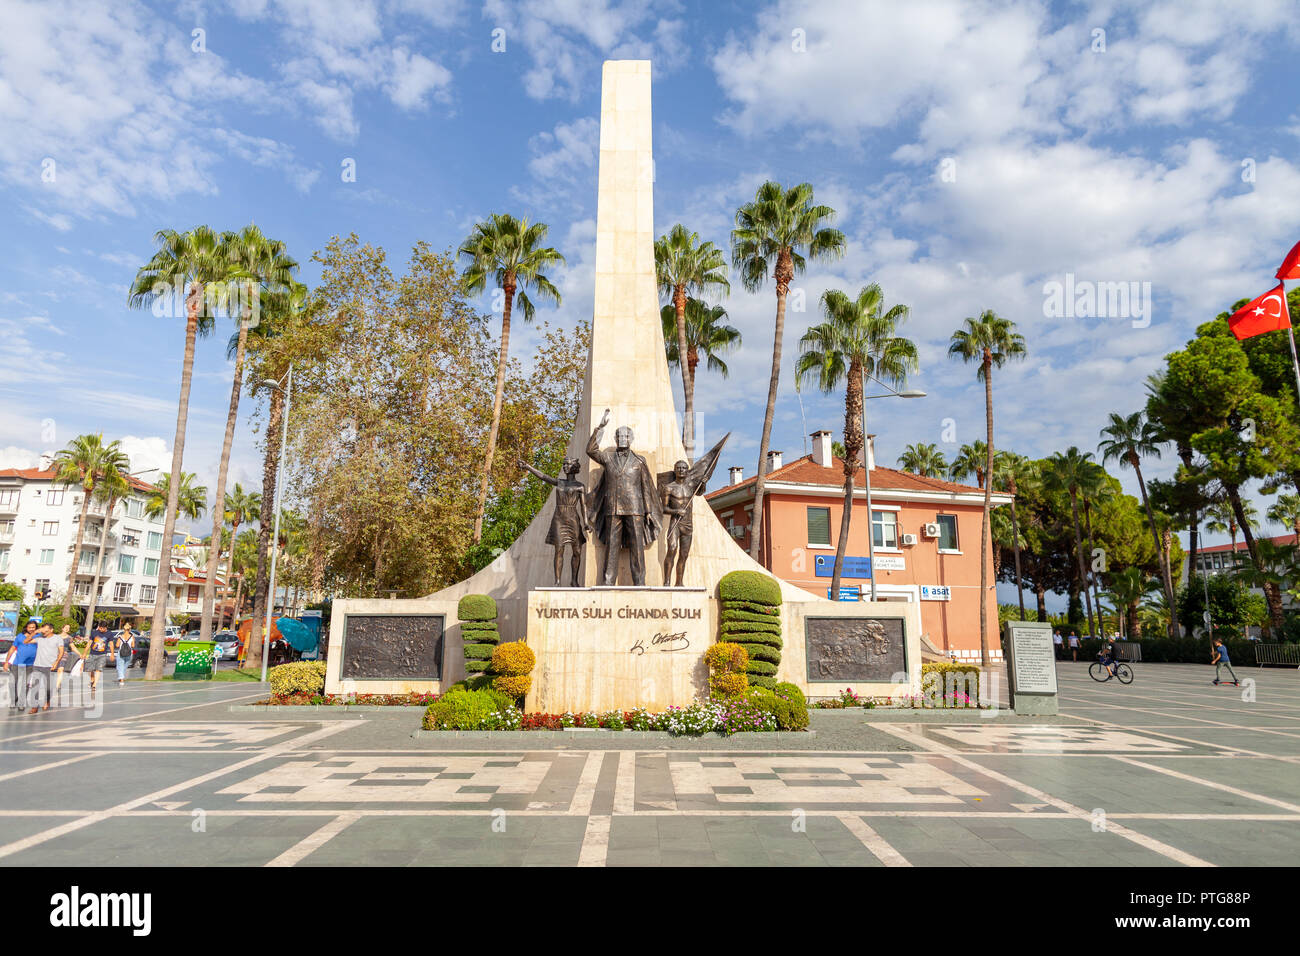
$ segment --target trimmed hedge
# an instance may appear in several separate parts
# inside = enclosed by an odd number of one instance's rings
[[[274,696],[284,696],[303,693],[310,694],[324,694],[327,664],[323,661],[299,661],[280,665],[269,669],[268,676],[271,692]]]
[[[462,597],[458,603],[457,616],[460,621],[495,621],[497,617],[497,609],[495,601],[491,596],[482,594],[470,594]]]
[[[755,674],[771,676],[777,674],[777,665],[768,661],[760,660],[750,660],[745,671],[751,676]]]
[[[491,666],[490,658],[486,660],[474,659],[465,659],[465,667],[467,674],[471,675],[482,674],[489,671]]]
[[[754,674],[747,675],[749,684],[753,686],[765,688],[774,691],[777,683],[774,677]]]
[[[719,625],[721,634],[748,633],[770,633],[780,635],[782,631],[779,621],[768,622],[746,621],[738,622],[724,622]]]
[[[780,660],[780,650],[766,645],[754,643],[746,643],[742,644],[751,660],[761,660],[768,661],[774,664],[779,664]]]
[[[724,639],[738,643],[761,644],[780,650],[783,645],[782,639],[779,634],[760,632],[750,632],[746,633],[728,633]]]
[[[467,659],[484,660],[491,660],[497,645],[486,643],[475,643],[464,645],[464,655]]]
[[[798,703],[806,708],[806,698],[802,690],[793,683],[786,682],[782,682],[775,685],[774,692],[779,696]]]
[[[779,623],[779,617],[772,613],[761,613],[729,607],[721,613],[721,621],[728,622],[750,621],[765,624]]]
[[[980,669],[978,665],[955,662],[924,662],[922,666],[922,696],[928,698],[935,695],[946,703],[948,693],[968,694],[973,704],[977,704],[979,699],[979,689]],[[928,686],[926,678],[931,673],[938,675],[936,684]]]
[[[1208,637],[1152,637],[1130,642],[1117,641],[1116,645],[1120,648],[1129,643],[1140,644],[1143,663],[1195,663],[1208,664],[1213,655],[1212,644]],[[1234,636],[1223,639],[1234,667],[1256,666],[1255,647],[1260,643],[1273,643],[1268,641],[1253,641]],[[1079,660],[1091,662],[1096,660],[1105,642],[1091,638],[1083,638],[1080,643]],[[1065,659],[1069,659],[1067,646]]]
[[[751,571],[733,571],[724,576],[719,583],[719,598],[725,604],[729,602],[747,602],[774,607],[779,607],[782,603],[780,587],[775,579],[759,572]]]

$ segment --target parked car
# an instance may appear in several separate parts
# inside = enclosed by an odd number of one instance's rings
[[[236,632],[228,630],[224,630],[216,633],[213,638],[217,645],[218,660],[233,660],[237,658],[240,644],[240,640]]]
[[[135,639],[134,650],[131,661],[128,667],[138,666],[143,669],[147,666],[151,643],[150,636],[146,635],[137,635]],[[169,663],[175,655],[168,654],[164,645],[164,664]]]

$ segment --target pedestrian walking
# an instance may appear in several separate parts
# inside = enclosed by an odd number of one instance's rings
[[[1216,676],[1213,682],[1216,686],[1221,683],[1221,669],[1226,666],[1232,678],[1232,683],[1239,686],[1240,682],[1232,667],[1228,650],[1221,638],[1216,637],[1213,642],[1213,655],[1211,663],[1215,664],[1216,670]]]
[[[61,690],[65,672],[74,672],[78,664],[84,659],[75,646],[75,639],[71,633],[71,625],[65,624],[62,628],[59,636],[62,653],[56,666],[56,678],[55,691],[56,697]]]
[[[92,696],[96,693],[99,676],[104,671],[112,645],[112,639],[107,630],[107,625],[101,621],[90,634],[85,667],[85,671],[90,674],[90,683]]]
[[[115,662],[119,687],[123,686],[133,654],[135,643],[135,638],[130,624],[126,623],[118,637],[116,645],[116,658]]]
[[[18,634],[6,655],[3,669],[10,677],[10,712],[21,712],[27,707],[28,685],[30,678],[30,670],[35,658],[37,648],[34,642],[40,621],[29,618],[22,633]]]
[[[1063,659],[1063,639],[1059,629],[1055,629],[1053,635],[1054,652],[1057,659]]]
[[[1075,632],[1071,631],[1068,639],[1068,643],[1072,656],[1072,660],[1077,662],[1078,658],[1078,652],[1080,644],[1079,638]]]
[[[41,710],[49,710],[51,701],[51,682],[52,672],[63,655],[62,640],[54,631],[53,625],[47,622],[43,624],[35,640],[36,652],[32,667],[33,687],[28,702],[31,706],[27,714],[34,714]]]

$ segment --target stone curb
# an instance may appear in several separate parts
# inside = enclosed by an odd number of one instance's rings
[[[418,713],[423,711],[424,705],[229,705],[229,711],[234,712],[257,713],[265,715],[282,714],[301,718],[311,714],[322,713],[373,712]]]
[[[802,739],[816,736],[816,731],[792,732],[745,732],[729,735],[712,732],[697,736],[691,735],[675,735],[662,731],[617,731],[601,728],[565,728],[558,731],[433,731],[418,729],[410,735],[417,738],[452,738],[478,740],[521,741],[536,740],[539,735],[547,737],[568,733],[578,735],[589,734],[638,741],[693,739],[737,739],[759,743],[785,741],[795,737]]]

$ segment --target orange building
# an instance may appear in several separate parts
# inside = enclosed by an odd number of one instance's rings
[[[980,547],[983,491],[979,488],[877,466],[874,461],[874,441],[868,441],[868,460],[871,471],[874,562],[877,600],[918,602],[920,609],[923,645],[946,656],[979,661],[979,630]],[[780,452],[769,452],[764,501],[761,563],[779,577],[809,591],[828,597],[843,509],[843,462],[832,454],[831,432],[813,432],[813,453],[783,465]],[[867,567],[867,509],[864,471],[860,466],[854,480],[853,512],[841,588],[870,600],[870,582]],[[755,478],[743,479],[741,469],[732,467],[728,485],[706,495],[710,505],[741,546],[749,548]],[[996,597],[990,553],[987,616],[991,657],[1001,659]],[[1009,504],[1012,496],[995,492],[991,498],[994,506]]]

